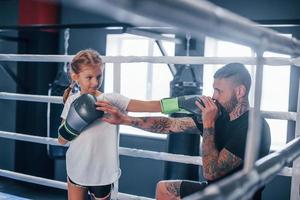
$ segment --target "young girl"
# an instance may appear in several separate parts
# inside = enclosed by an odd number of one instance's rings
[[[71,142],[66,155],[66,160],[68,180],[68,200],[82,200],[87,199],[89,191],[92,199],[110,199],[111,194],[112,184],[120,178],[121,171],[119,167],[118,147],[119,143],[119,136],[116,126],[100,120],[96,120],[86,128],[82,132],[78,137]],[[113,93],[103,93],[99,91],[103,78],[104,64],[101,59],[99,53],[90,49],[77,52],[70,65],[70,73],[72,81],[71,85],[66,90],[63,97],[65,104],[61,115],[62,120],[66,120],[69,109],[72,102],[81,95],[88,93],[96,96],[97,100],[101,100],[108,101],[122,111],[143,112],[161,112],[160,101],[146,101],[132,100],[119,94]],[[70,96],[70,91],[76,86],[80,87],[79,92]],[[62,144],[69,142],[59,136],[58,140]]]

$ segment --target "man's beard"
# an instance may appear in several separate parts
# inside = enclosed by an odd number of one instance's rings
[[[227,102],[225,102],[223,107],[224,107],[227,112],[230,113],[235,109],[238,104],[238,100],[236,96],[234,95],[236,94],[232,94],[231,99]]]

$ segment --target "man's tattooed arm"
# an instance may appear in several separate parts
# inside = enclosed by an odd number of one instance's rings
[[[213,128],[204,128],[203,131],[202,157],[203,163],[203,172],[204,178],[211,181],[219,178],[222,177],[232,170],[239,166],[242,162],[242,159],[236,156],[224,148],[219,152],[216,147],[215,142],[215,129]]]
[[[196,126],[192,118],[184,117],[186,118],[177,118],[157,117],[129,117],[129,115],[123,124],[128,125],[151,132],[168,134],[171,133],[178,133],[182,132],[189,133],[200,133],[200,132]]]

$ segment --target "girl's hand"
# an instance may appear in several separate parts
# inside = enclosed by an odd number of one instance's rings
[[[58,138],[58,143],[62,145],[64,145],[68,143],[69,141],[66,140],[60,136]]]

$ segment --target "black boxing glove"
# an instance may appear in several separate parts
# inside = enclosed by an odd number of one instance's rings
[[[174,98],[166,98],[161,100],[161,107],[162,113],[167,114],[173,113],[176,112],[188,111],[190,113],[197,115],[201,115],[201,111],[195,104],[196,101],[200,102],[203,106],[204,106],[203,102],[199,99],[200,95],[187,95],[185,96],[181,96]]]
[[[83,94],[74,101],[72,103],[66,119],[58,129],[59,135],[60,136],[65,139],[65,140],[70,141],[76,138],[82,131],[86,127],[97,119],[102,117],[104,113],[103,111],[96,110],[95,104],[97,100],[96,97],[90,94]]]
[[[196,106],[195,102],[198,101],[201,105],[205,107],[205,106],[201,99],[200,100],[201,95],[184,95],[186,96],[181,96],[173,98],[167,98],[163,99],[160,101],[161,107],[161,112],[165,114],[168,114],[176,112],[182,112],[186,111],[189,113],[191,113],[198,116],[201,116],[201,110]],[[221,106],[216,100],[215,103],[218,108],[219,114],[218,112],[219,117],[222,113],[222,111]]]

